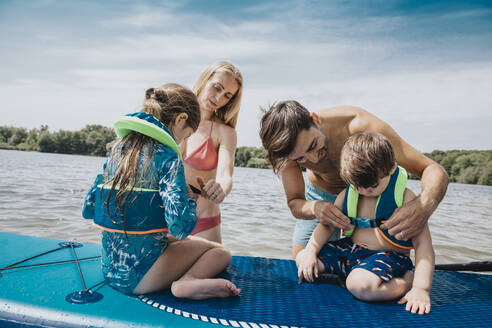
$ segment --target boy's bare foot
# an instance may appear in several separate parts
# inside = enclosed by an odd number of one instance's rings
[[[205,279],[183,280],[172,282],[171,291],[175,297],[192,299],[196,300],[200,300],[212,298],[225,298],[240,295],[241,290],[238,288],[231,282],[225,279],[218,278],[214,279]]]

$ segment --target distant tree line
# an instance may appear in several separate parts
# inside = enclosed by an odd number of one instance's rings
[[[0,126],[0,149],[8,149],[54,153],[87,155],[100,156],[106,156],[108,150],[107,145],[117,138],[113,129],[99,125],[88,125],[80,131],[72,131],[60,130],[57,132],[50,132],[47,125],[43,125],[39,128],[28,130],[24,128],[20,128],[8,126]]]
[[[79,131],[72,131],[60,130],[56,132],[50,132],[47,125],[43,125],[38,129],[29,129],[6,126],[0,126],[0,149],[10,149],[56,153],[90,155],[97,156],[106,156],[112,143],[117,138],[113,129],[99,125],[88,125]],[[492,150],[479,151],[475,150],[458,150],[444,151],[436,150],[425,155],[434,160],[445,168],[452,182],[469,184],[492,185]],[[266,155],[265,149],[261,147],[243,147],[236,148],[235,161],[235,166],[254,168],[271,168]]]
[[[448,174],[451,182],[469,184],[492,185],[492,150],[476,151],[478,150],[456,150],[446,151],[434,150],[433,152],[424,154],[434,160],[444,167]]]
[[[451,182],[469,184],[492,185],[492,150],[479,151],[475,150],[458,150],[444,151],[436,150],[430,153],[425,153],[425,155],[431,158],[444,167],[448,174]],[[235,166],[262,168],[269,168],[271,167],[266,158],[266,152],[264,148],[248,147],[238,147],[236,151]]]
[[[235,166],[241,167],[260,168],[271,168],[271,166],[266,158],[266,151],[263,147],[257,148],[259,147],[248,147],[244,146],[236,148],[235,159]]]

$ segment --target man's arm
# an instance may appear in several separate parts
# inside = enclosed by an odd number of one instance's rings
[[[299,219],[311,220],[318,219],[321,223],[333,226],[333,227],[348,230],[352,228],[350,221],[342,212],[331,203],[318,200],[316,201],[307,201],[305,197],[305,184],[301,169],[298,164],[289,160],[281,171],[281,175],[287,202],[293,216]]]
[[[396,161],[409,172],[421,178],[421,193],[413,200],[405,204],[394,213],[391,218],[381,226],[384,229],[388,229],[390,234],[394,236],[398,239],[408,240],[419,234],[424,228],[429,218],[443,198],[446,192],[449,181],[448,176],[444,168],[431,159],[425,156],[401,138],[391,126],[366,111],[359,109],[359,113],[349,126],[350,133],[354,134],[358,132],[378,132],[386,136],[392,144],[395,153]]]
[[[300,219],[310,220],[315,219],[313,202],[310,202],[305,199],[305,186],[304,179],[301,168],[293,161],[287,160],[286,165],[281,169],[280,173],[287,202],[293,216]]]

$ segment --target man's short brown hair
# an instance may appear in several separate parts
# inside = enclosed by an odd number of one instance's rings
[[[308,110],[296,101],[290,100],[276,103],[265,110],[261,120],[260,135],[263,146],[267,152],[267,157],[272,166],[275,173],[278,173],[284,164],[289,154],[292,153],[296,143],[298,134],[303,130],[307,130],[315,124]]]
[[[389,175],[395,164],[395,158],[393,149],[389,140],[383,135],[379,133],[364,133],[356,133],[347,139],[342,149],[340,160],[340,176],[346,183],[358,187],[367,188],[375,186],[381,178]]]

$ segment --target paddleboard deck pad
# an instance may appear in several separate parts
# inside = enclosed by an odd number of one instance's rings
[[[436,271],[431,292],[432,310],[429,315],[416,315],[405,311],[404,305],[399,305],[395,302],[363,302],[355,299],[347,290],[332,284],[306,283],[298,284],[295,261],[269,258],[234,256],[230,265],[221,276],[234,282],[242,290],[241,297],[200,301],[177,299],[168,291],[134,297],[121,294],[104,284],[100,268],[100,245],[85,244],[74,247],[65,247],[21,263],[0,271],[0,327],[215,327],[219,326],[240,327],[399,327],[490,327],[492,320],[492,275],[441,271]],[[38,254],[60,248],[60,240],[32,237],[8,233],[0,233],[0,269]],[[86,290],[90,297],[88,302],[78,302],[77,297]],[[74,260],[75,256],[80,260],[80,271]],[[40,266],[29,265],[51,263]]]

